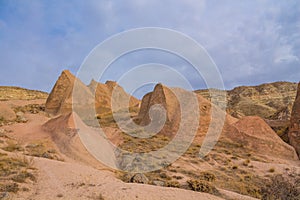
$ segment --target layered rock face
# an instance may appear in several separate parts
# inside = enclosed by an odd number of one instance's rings
[[[296,98],[293,106],[291,118],[291,124],[289,130],[288,136],[289,138],[289,142],[296,150],[298,154],[299,157],[300,155],[300,82],[298,85],[298,90]]]
[[[72,95],[75,78],[68,70],[64,70],[56,82],[48,98],[47,99],[45,107],[45,111],[50,114],[55,115],[66,112],[71,112],[72,108]],[[88,89],[86,93],[89,93]],[[92,97],[90,93],[88,95]]]
[[[263,84],[258,86],[243,86],[237,87],[231,90],[227,91],[227,103],[228,113],[233,116],[240,118],[244,116],[252,116],[254,115],[259,116],[265,119],[280,120],[289,120],[291,115],[291,110],[292,106],[297,90],[297,84],[288,82],[276,82],[272,83]],[[209,99],[209,90],[199,90],[195,92]]]
[[[93,80],[92,80],[88,87],[92,93],[93,94],[95,94],[95,98],[96,104],[95,106],[97,113],[110,112],[111,110],[112,102],[114,107],[115,111],[128,107],[138,107],[139,105],[139,100],[125,92],[125,90],[114,81],[106,81],[105,84],[99,83]],[[129,100],[129,102],[126,101]]]
[[[267,123],[281,138],[283,140],[288,143],[288,128],[290,124],[290,120],[292,109],[293,103],[296,95],[297,89],[297,84],[288,82],[275,82],[273,83],[268,83],[256,86],[240,86],[228,91],[226,91],[227,95],[227,112],[231,115],[237,118],[241,118],[245,116],[259,116],[263,118]],[[205,98],[210,99],[209,90],[197,90],[196,93],[203,95]]]
[[[139,101],[125,92],[123,88],[119,86],[116,82],[108,81],[104,84],[99,83],[93,80],[92,79],[91,83],[87,86],[78,79],[67,70],[65,70],[61,74],[51,92],[46,102],[45,108],[46,112],[52,115],[55,115],[72,112],[72,108],[75,106],[77,111],[84,110],[88,107],[96,110],[96,113],[102,113],[111,111],[112,98],[112,94],[114,90],[114,97],[115,102],[119,102],[123,99],[130,99],[129,106],[139,106]],[[115,106],[120,109],[124,107],[122,106],[128,107],[128,104],[123,104]],[[76,85],[76,92],[73,91]]]
[[[173,88],[171,89],[161,84],[157,84],[152,92],[147,94],[143,97],[140,110],[137,118],[138,123],[142,126],[147,126],[154,118],[154,126],[160,126],[163,122],[163,118],[165,121],[164,126],[160,132],[165,135],[174,135],[178,131],[180,127],[186,127],[187,132],[194,122],[195,122],[194,115],[198,110],[198,106],[197,109],[195,103],[197,100],[196,94],[184,90],[179,88]],[[154,107],[158,105],[162,107],[160,108]],[[184,103],[180,104],[179,99]],[[153,130],[157,130],[154,127]],[[194,94],[194,99],[192,98]],[[165,113],[165,115],[162,114]],[[153,120],[152,123],[153,126]]]

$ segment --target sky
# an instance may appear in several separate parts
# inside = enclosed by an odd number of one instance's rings
[[[204,47],[217,66],[227,89],[242,85],[256,85],[267,82],[280,81],[300,82],[300,1],[296,0],[225,0],[221,1],[215,0],[166,0],[162,1],[156,0],[75,0],[71,1],[63,0],[44,1],[40,0],[0,0],[0,85],[20,86],[49,92],[63,69],[68,69],[75,74],[91,50],[97,45],[112,36],[126,30],[145,27],[160,27],[178,31],[192,38]],[[183,60],[169,53],[151,50],[143,50],[138,52],[132,52],[113,63],[111,68],[100,81],[111,80],[117,80],[121,75],[135,66],[150,63],[159,63],[173,67],[185,76],[195,89],[205,88],[205,82],[195,75],[191,66]],[[149,84],[142,92],[150,89]]]

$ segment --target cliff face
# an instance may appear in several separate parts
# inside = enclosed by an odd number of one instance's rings
[[[227,105],[228,113],[233,116],[240,118],[244,116],[252,116],[254,115],[259,116],[265,119],[276,120],[289,120],[290,118],[292,105],[294,101],[296,95],[297,89],[297,84],[288,82],[276,82],[272,83],[263,84],[258,86],[243,86],[237,87],[231,90],[227,91]],[[195,92],[209,99],[209,90],[199,90]]]
[[[293,106],[291,118],[291,124],[290,126],[288,135],[290,144],[295,148],[298,154],[299,157],[300,153],[300,82],[298,85],[298,90],[296,98],[294,103]]]

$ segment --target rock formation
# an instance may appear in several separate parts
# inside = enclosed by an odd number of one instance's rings
[[[162,106],[166,109],[167,118],[166,120],[170,122],[175,121],[177,116],[175,115],[180,116],[180,107],[179,102],[178,102],[176,97],[169,88],[166,87],[161,84],[157,84],[152,92],[145,95],[142,100],[140,111],[138,116],[141,120],[141,125],[145,125],[149,123],[150,122],[149,111],[152,105],[158,104]]]
[[[116,82],[108,81],[104,84],[99,83],[93,80],[92,79],[91,83],[87,86],[78,79],[67,70],[65,70],[61,74],[51,92],[46,102],[45,109],[46,112],[52,115],[55,115],[72,112],[72,108],[73,104],[76,105],[76,110],[84,110],[89,105],[94,104],[90,108],[95,108],[97,113],[111,112],[112,95],[112,91],[115,90],[114,93],[117,98],[116,102],[123,99],[129,99],[130,97],[130,102],[129,106],[139,106],[139,101],[125,92]],[[76,93],[73,93],[74,85],[76,82]],[[75,98],[77,102],[74,102],[73,94],[80,98]],[[122,107],[121,105],[117,105],[118,108]],[[125,106],[128,107],[128,104]]]
[[[240,86],[228,91],[226,91],[227,95],[227,112],[232,116],[237,118],[241,118],[245,116],[259,116],[263,118],[267,123],[285,142],[288,142],[288,128],[290,124],[290,119],[292,110],[292,106],[296,95],[297,87],[297,83],[283,82],[275,82],[273,83],[269,83],[263,84],[256,86]],[[211,99],[210,98],[209,90],[197,90],[196,93],[200,94],[207,99]]]
[[[196,120],[192,118],[196,115],[191,114],[198,110],[192,102],[192,96],[194,96],[196,102],[197,98],[195,94],[179,88],[173,88],[171,89],[161,84],[157,84],[152,92],[145,95],[142,100],[141,107],[139,112],[137,121],[141,126],[145,126],[151,123],[151,117],[156,120],[158,117],[157,125],[162,123],[159,118],[163,119],[162,118],[163,111],[165,114],[165,124],[160,132],[166,135],[174,135],[177,131],[180,125],[187,126]],[[157,108],[153,109],[154,105],[158,105],[163,106],[164,110]],[[178,97],[182,98],[183,104],[179,103]],[[153,108],[152,113],[150,112]],[[184,111],[184,113],[181,112]],[[155,130],[155,128],[152,129]]]
[[[45,111],[51,115],[55,115],[63,113],[68,113],[72,111],[72,95],[74,84],[76,78],[67,70],[64,70],[56,82],[54,86],[47,99],[45,107]],[[92,98],[92,95],[88,89],[86,87],[83,97],[88,97]],[[83,88],[85,87],[83,83],[82,82]]]
[[[13,109],[9,106],[1,102],[0,103],[0,122],[1,120],[4,121],[11,121],[15,119],[16,119],[16,115]]]
[[[289,138],[289,142],[296,150],[299,156],[300,156],[300,82],[298,85],[298,90],[296,98],[293,106],[291,120],[291,124],[289,130],[288,136]]]
[[[231,90],[227,91],[227,106],[229,114],[235,117],[240,118],[244,116],[251,116],[255,115],[266,119],[279,120],[289,120],[291,113],[291,105],[294,101],[297,89],[297,84],[288,82],[275,82],[273,83],[269,83],[256,86],[243,86],[237,87]],[[209,99],[209,90],[197,90],[196,92]]]
[[[125,90],[114,81],[106,81],[106,83],[105,84],[99,83],[94,80],[92,80],[88,87],[93,95],[94,93],[95,95],[96,104],[95,106],[97,113],[100,114],[106,112],[110,112],[112,103],[114,103],[114,109],[118,110],[121,109],[128,107],[128,103],[129,103],[129,107],[135,107],[139,106],[139,101],[135,97],[131,96],[125,92]],[[112,98],[114,98],[115,102],[112,102]],[[129,100],[129,102],[125,101]]]
[[[197,96],[200,116],[199,121],[199,127],[197,135],[203,140],[203,136],[206,134],[212,119],[212,109],[215,109],[217,114],[214,118],[216,124],[222,123],[222,119],[224,119],[224,127],[219,139],[225,141],[229,140],[236,144],[240,144],[243,148],[254,152],[257,154],[266,155],[283,159],[288,159],[293,160],[298,159],[294,149],[283,141],[279,137],[262,118],[255,116],[244,117],[239,120],[227,114],[224,118],[220,117],[223,111],[198,94]],[[178,87],[174,90],[160,84],[158,84],[151,93],[146,94],[142,100],[141,107],[138,117],[140,124],[144,126],[150,123],[149,113],[151,106],[158,104],[162,105],[166,111],[166,122],[164,127],[160,133],[169,136],[175,134],[181,122],[180,105],[173,91],[179,91]],[[186,94],[189,92],[179,89],[181,94]],[[185,103],[190,104],[186,99]],[[197,109],[192,109],[188,112],[190,112]],[[275,150],[277,154],[273,154]],[[190,116],[184,117],[189,118]]]
[[[234,129],[229,130],[224,136],[227,136],[232,140],[240,144],[244,147],[257,153],[274,157],[277,157],[283,159],[287,159],[294,160],[298,158],[293,148],[280,139],[280,138],[268,125],[262,118],[255,116],[248,116],[244,117],[237,122],[231,125]]]

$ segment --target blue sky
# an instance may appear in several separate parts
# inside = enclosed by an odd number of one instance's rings
[[[181,32],[191,37],[204,47],[217,65],[223,78],[226,89],[241,85],[254,85],[266,82],[281,81],[300,82],[300,0],[246,0],[242,1],[234,0],[190,0],[180,1],[168,0],[162,1],[150,0],[88,0],[84,1],[78,0],[69,1],[61,0],[42,1],[38,0],[0,0],[0,85],[15,85],[49,92],[63,69],[68,69],[75,73],[89,52],[98,44],[107,38],[122,31],[134,28],[147,27],[160,27],[173,29]],[[133,66],[151,62],[157,62],[183,69],[194,88],[204,88],[203,81],[193,76],[193,70],[180,59],[169,59],[170,55],[149,51],[142,51],[116,62],[104,79],[117,79],[117,74]]]

